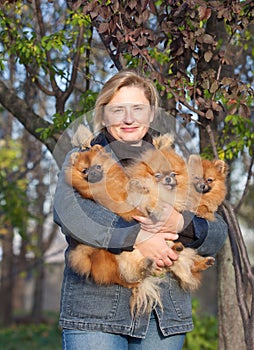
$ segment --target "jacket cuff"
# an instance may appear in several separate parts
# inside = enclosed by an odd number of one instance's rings
[[[195,238],[194,242],[190,245],[190,247],[195,248],[197,248],[201,246],[207,236],[208,232],[208,223],[206,219],[195,216],[194,215],[192,223],[193,222]]]
[[[182,214],[184,221],[184,226],[183,230],[179,233],[179,237],[177,241],[177,242],[181,242],[184,246],[187,246],[189,244],[193,243],[194,239],[195,239],[194,228],[192,220],[193,220],[194,214],[188,211],[183,211]]]

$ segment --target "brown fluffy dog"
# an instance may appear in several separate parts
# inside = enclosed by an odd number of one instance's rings
[[[66,181],[72,186],[85,198],[91,199],[110,209],[113,212],[121,216],[128,221],[132,220],[133,216],[138,215],[147,216],[156,209],[157,201],[157,190],[152,188],[141,186],[137,188],[138,193],[133,193],[133,196],[137,196],[140,200],[138,209],[129,203],[128,195],[131,190],[129,182],[129,178],[120,165],[112,158],[110,153],[106,152],[102,146],[98,145],[95,145],[87,150],[71,153],[70,165],[66,171]]]
[[[158,191],[159,201],[169,203],[178,211],[189,210],[188,206],[190,193],[190,182],[187,165],[183,158],[176,153],[171,147],[172,143],[172,139],[171,135],[166,134],[155,139],[154,144],[160,151],[149,150],[142,158],[142,160],[127,170],[133,179],[132,185],[145,183],[149,186],[158,186]],[[184,248],[182,244],[168,241],[168,245],[178,253],[178,259],[174,261],[173,265],[163,270],[168,271],[174,274],[182,288],[186,290],[194,290],[199,287],[201,280],[201,271],[205,270],[215,263],[214,257],[203,257],[197,254],[196,250],[189,248]],[[137,205],[139,203],[132,203]]]
[[[161,150],[149,150],[143,155],[141,160],[132,166],[128,167],[127,171],[131,179],[129,186],[133,191],[134,194],[135,185],[138,187],[143,185],[143,191],[147,186],[147,190],[152,187],[156,188],[158,192],[157,194],[160,205],[164,202],[171,204],[176,209],[180,211],[184,210],[188,194],[189,185],[188,176],[188,172],[186,164],[183,158],[178,155],[173,149],[163,149]],[[135,203],[135,199],[130,193],[129,198],[135,206],[139,206],[139,204]]]
[[[221,160],[215,160],[211,161],[204,159],[201,160],[198,155],[191,155],[188,162],[188,166],[190,178],[190,196],[189,207],[191,211],[195,212],[196,215],[211,221],[215,220],[214,214],[225,198],[227,192],[226,181],[228,170],[228,168],[225,162]]]
[[[70,164],[66,170],[66,177],[67,183],[74,187],[84,198],[88,198],[96,201],[122,217],[128,221],[132,220],[134,215],[152,216],[154,219],[158,214],[157,200],[158,201],[156,188],[149,189],[141,185],[137,188],[137,192],[134,194],[135,189],[129,186],[129,179],[119,164],[99,145],[95,145],[88,150],[72,153],[70,160]],[[119,284],[127,288],[131,288],[133,292],[130,302],[131,311],[134,312],[135,308],[139,312],[143,309],[151,309],[154,303],[159,301],[159,295],[158,280],[150,278],[143,284],[139,283],[155,272],[155,265],[152,259],[144,258],[138,250],[134,250],[131,252],[124,252],[118,255],[113,254],[106,250],[92,247],[82,244],[78,244],[75,248],[70,251],[69,258],[70,264],[74,271],[81,275],[91,276],[96,283],[101,284]],[[129,193],[131,194],[131,198],[139,198],[139,210],[130,204]]]

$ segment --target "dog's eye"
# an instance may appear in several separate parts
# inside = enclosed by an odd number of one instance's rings
[[[176,175],[176,173],[175,172],[171,172],[170,174],[171,175],[169,176],[174,178]]]
[[[96,170],[101,170],[102,166],[98,164],[96,166]]]
[[[157,173],[154,175],[156,179],[160,179],[162,175],[161,173]]]
[[[82,171],[83,174],[87,174],[88,170],[88,168],[84,168]]]
[[[207,183],[211,184],[213,181],[213,179],[212,178],[208,178],[207,181]]]

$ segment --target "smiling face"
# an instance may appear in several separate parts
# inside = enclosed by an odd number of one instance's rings
[[[127,86],[119,89],[114,95],[110,102],[105,106],[104,123],[105,126],[111,135],[117,140],[135,145],[140,145],[144,136],[147,132],[154,116],[153,108],[146,97],[144,92],[141,88],[133,86]]]

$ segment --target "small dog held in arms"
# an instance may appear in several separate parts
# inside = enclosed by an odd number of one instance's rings
[[[147,188],[139,187],[137,196],[142,198],[139,204],[139,209],[129,204],[128,197],[132,191],[129,184],[129,178],[122,168],[101,145],[95,145],[87,150],[72,153],[70,159],[70,163],[66,170],[66,182],[73,187],[85,198],[91,199],[96,201],[122,217],[128,221],[135,215],[149,216],[151,214],[154,218],[159,212],[157,205],[157,193],[156,188],[152,188],[148,192]],[[132,296],[130,302],[131,313],[135,310],[139,312],[143,309],[151,309],[155,300],[159,300],[159,289],[157,280],[148,277],[152,276],[155,270],[155,265],[153,260],[149,258],[144,258],[142,254],[136,249],[131,252],[123,252],[119,255],[113,254],[106,250],[92,247],[83,244],[79,244],[69,252],[69,262],[74,271],[81,275],[91,276],[97,284],[118,284],[132,289]]]
[[[143,177],[151,177],[156,179],[159,189],[158,195],[160,201],[167,202],[180,212],[184,210],[192,211],[196,215],[204,218],[208,220],[214,220],[214,213],[223,201],[226,195],[226,186],[227,166],[223,161],[219,160],[210,161],[201,159],[198,155],[192,155],[189,157],[188,164],[172,149],[172,136],[169,134],[165,134],[154,139],[154,145],[161,152],[155,157],[152,151],[148,151],[142,158],[141,162],[133,167],[130,172],[131,176],[142,183]],[[189,248],[182,249],[178,246],[178,258],[170,267],[166,269],[173,273],[182,288],[186,290],[194,290],[198,288],[201,282],[201,272],[214,264],[215,260],[213,257],[203,257],[197,254],[196,250]],[[170,163],[171,173],[166,171],[165,165]],[[167,242],[171,246],[177,243]]]
[[[96,201],[127,220],[131,220],[133,215],[140,215],[149,216],[155,220],[159,218],[163,202],[168,202],[180,211],[186,209],[187,198],[189,190],[188,170],[183,159],[170,147],[170,136],[165,136],[155,139],[155,145],[157,149],[147,152],[142,159],[133,165],[125,172],[119,164],[99,145],[94,146],[83,152],[76,152],[71,155],[70,164],[66,171],[66,181],[77,190],[82,196]],[[92,277],[97,284],[119,284],[132,290],[132,296],[130,300],[131,312],[148,312],[157,304],[161,305],[159,291],[160,278],[154,276],[157,272],[153,260],[142,256],[136,248],[131,252],[124,252],[118,255],[113,254],[104,249],[95,248],[79,243],[70,253],[69,258],[70,264],[77,273]],[[195,250],[183,247],[181,243],[168,242],[169,246],[178,254],[178,259],[166,270],[173,273],[178,280],[182,288],[189,290],[195,289],[199,286],[201,277],[200,271],[205,270],[214,263],[214,258],[210,257],[204,258],[198,255]]]
[[[212,161],[204,159],[201,160],[199,156],[194,154],[189,157],[188,166],[190,181],[190,197],[191,201],[189,204],[189,210],[193,211],[196,215],[211,221],[215,220],[214,214],[225,198],[227,192],[226,181],[228,170],[227,164],[221,160],[214,160]]]

